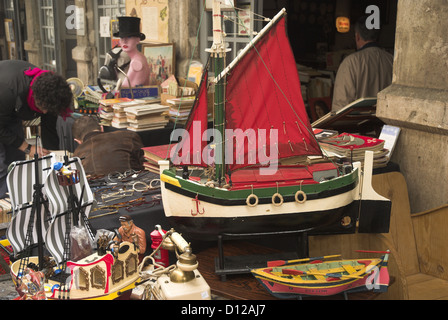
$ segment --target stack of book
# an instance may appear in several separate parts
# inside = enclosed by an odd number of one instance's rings
[[[128,124],[127,129],[133,131],[143,131],[159,129],[163,128],[168,124],[167,112],[170,107],[159,104],[147,104],[137,106],[129,107],[125,109]]]
[[[380,139],[358,135],[347,133],[343,133],[320,141],[321,148],[324,150],[337,155],[341,158],[355,162],[358,161],[362,163],[364,162],[365,152],[369,150],[374,152],[374,162],[373,164],[374,168],[383,167],[387,165],[388,161],[387,155],[390,151],[384,148],[385,141]]]
[[[127,117],[126,111],[128,108],[138,106],[145,105],[148,103],[144,100],[136,99],[134,100],[126,101],[117,103],[113,105],[113,111],[114,113],[111,125],[116,128],[126,128],[130,125],[129,124]]]
[[[190,96],[188,97],[175,98],[166,100],[166,102],[169,106],[169,121],[178,123],[179,124],[185,124],[189,116],[192,107],[195,101],[196,96]]]
[[[173,144],[171,145],[165,145],[146,147],[143,148],[145,161],[144,166],[146,170],[159,174],[160,172],[158,161],[163,160],[170,160],[170,151],[178,144]]]
[[[101,119],[101,124],[107,126],[111,126],[112,121],[114,117],[114,111],[113,107],[114,105],[119,103],[132,101],[131,99],[125,98],[116,98],[112,99],[105,99],[99,100],[99,109],[98,113]]]
[[[117,105],[124,103],[129,103],[133,101],[132,99],[126,98],[115,98],[111,99],[105,99],[99,100],[99,115],[101,119],[102,119],[101,124],[109,126],[111,126],[114,119],[115,111],[114,107]]]

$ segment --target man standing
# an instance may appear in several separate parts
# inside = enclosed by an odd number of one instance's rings
[[[339,67],[335,81],[332,107],[332,111],[336,112],[351,103],[361,98],[368,97],[376,97],[379,91],[383,90],[392,83],[393,67],[393,56],[378,46],[377,42],[379,35],[379,29],[367,29],[366,22],[367,16],[362,16],[355,25],[355,40],[358,51],[346,57]]]
[[[42,70],[27,62],[16,60],[0,61],[0,181],[0,198],[4,198],[7,191],[6,179],[8,166],[14,161],[25,160],[25,154],[32,154],[38,153],[40,157],[49,153],[46,149],[30,145],[25,141],[22,120],[30,120],[41,117],[42,126],[45,126],[47,117],[51,116],[55,119],[59,115],[64,117],[70,115],[73,102],[72,91],[64,78],[47,70]],[[52,121],[54,127],[52,131],[56,134],[55,121]]]

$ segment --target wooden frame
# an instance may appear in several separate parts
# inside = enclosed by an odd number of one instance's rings
[[[241,36],[249,36],[253,34],[253,26],[251,22],[253,17],[251,5],[250,3],[242,3],[238,5],[241,9],[241,10],[237,12],[238,30],[238,35]]]
[[[150,75],[150,85],[160,85],[164,81],[171,75],[175,74],[175,49],[173,43],[155,44],[142,43],[142,52],[145,56],[147,60],[151,70]]]
[[[15,42],[15,34],[13,20],[11,19],[4,19],[5,29],[5,37],[7,42]]]
[[[233,10],[233,8],[235,5],[236,0],[222,0],[221,7],[222,10]],[[206,0],[205,5],[206,10],[212,10],[213,8],[213,0]]]
[[[120,38],[118,37],[114,37],[113,33],[119,32],[119,20],[117,19],[111,19],[110,24],[110,32],[111,44],[111,48],[114,48],[115,46],[119,46]]]

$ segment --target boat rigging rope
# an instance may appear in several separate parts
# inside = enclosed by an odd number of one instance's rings
[[[204,16],[205,12],[205,8],[202,12],[197,32],[196,36],[196,40],[189,60],[187,74],[188,76],[193,58],[193,57],[196,51],[199,41],[199,36]],[[165,159],[166,160],[170,157],[170,153],[172,142],[170,138],[169,146]],[[182,99],[184,95],[185,90],[182,91],[181,98],[181,102],[178,107],[178,115],[182,104]],[[174,124],[173,131],[173,133],[176,128],[178,119],[178,116],[176,116]],[[187,81],[185,81],[184,85],[184,89],[185,89],[186,85],[187,85]]]

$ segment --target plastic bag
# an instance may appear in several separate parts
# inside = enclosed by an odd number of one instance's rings
[[[85,227],[80,227],[74,226],[70,233],[71,246],[70,255],[70,259],[75,262],[80,260],[92,254],[93,252],[93,246],[92,241]]]

